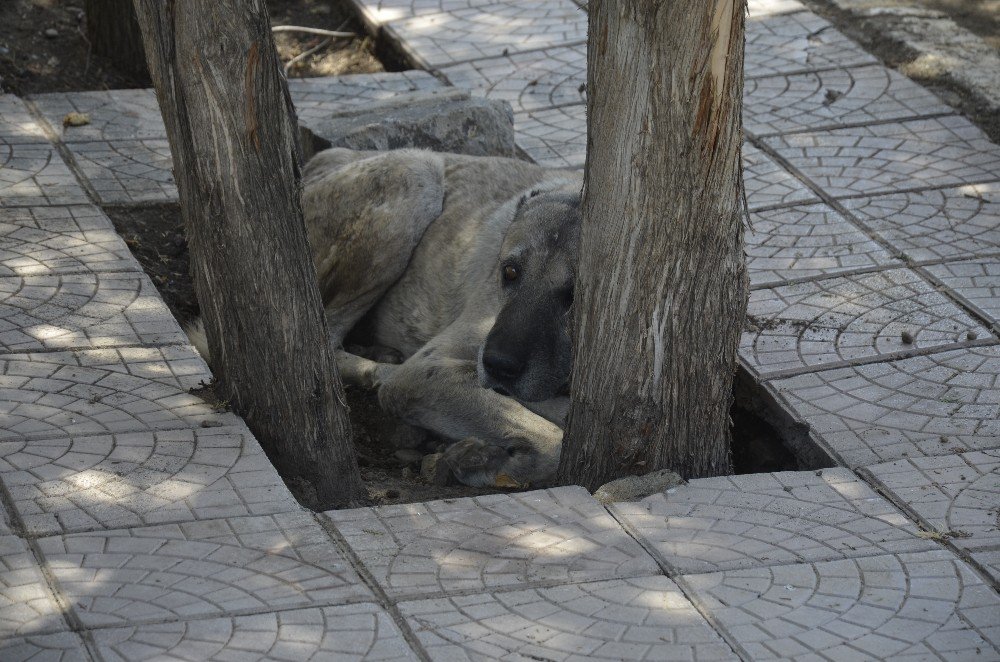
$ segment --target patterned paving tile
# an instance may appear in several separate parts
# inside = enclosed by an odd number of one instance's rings
[[[0,136],[0,207],[12,207],[16,206],[84,204],[89,202],[88,197],[54,147],[48,144],[11,144]]]
[[[732,569],[935,549],[937,544],[919,537],[914,524],[845,468],[818,471],[744,475],[694,480],[685,485],[637,502],[613,504],[612,511],[631,526],[668,566],[681,573],[708,572]]]
[[[417,16],[472,9],[486,4],[490,4],[496,0],[351,0],[354,5],[358,7],[367,20],[376,25],[395,22]]]
[[[970,551],[977,561],[976,549],[989,553],[1000,550],[1000,500],[1000,449],[933,457],[915,457],[867,467],[866,471],[937,532],[946,536],[956,546]],[[989,570],[995,581],[1000,581],[1000,565],[995,562],[994,554],[983,565]]]
[[[400,608],[432,660],[736,660],[733,650],[714,632],[672,581],[662,575],[519,591],[426,600],[401,604]]]
[[[1000,183],[971,184],[949,189],[898,193],[869,198],[846,199],[843,203],[850,212],[869,228],[910,259],[920,261],[968,257],[989,252],[1000,252]]]
[[[110,221],[99,208],[88,205],[81,206],[0,208],[0,276],[29,276],[94,271],[139,271],[140,267],[125,244],[115,231]]]
[[[439,88],[444,84],[427,72],[416,70],[401,72],[292,79],[288,81],[289,89],[299,120],[308,121],[326,118],[333,112],[349,107],[362,105],[391,98],[402,93]]]
[[[445,13],[429,14],[392,22],[390,28],[406,46],[421,57],[429,65],[435,67],[470,60],[502,56],[508,53],[566,45],[586,41],[588,15],[570,0],[552,0],[542,3],[532,0],[498,0],[487,4],[478,2],[468,9],[454,9]]]
[[[91,348],[127,345],[185,343],[187,339],[147,277],[141,273],[113,273],[109,274],[81,274],[11,277],[0,277],[0,353],[35,351],[44,349]]]
[[[818,200],[817,196],[796,178],[763,152],[748,143],[744,143],[742,153],[744,182],[748,206],[751,211],[767,207],[792,203],[814,202]]]
[[[746,251],[752,286],[757,287],[781,284],[788,281],[880,266],[901,266],[901,262],[893,258],[886,250],[825,204],[808,205],[751,212],[751,226],[746,234]]]
[[[442,72],[454,86],[470,90],[492,99],[508,101],[516,113],[571,104],[585,103],[586,65],[586,44],[522,53],[514,53],[504,57],[473,61],[442,68]]]
[[[773,15],[801,11],[806,8],[797,0],[749,0],[748,4],[749,18],[751,20],[762,18]]]
[[[10,144],[25,143],[48,143],[48,140],[42,128],[33,118],[22,100],[13,94],[0,94],[0,142],[5,142]]]
[[[134,433],[44,440],[0,442],[0,476],[30,534],[45,535],[72,532],[294,511],[300,508],[246,427],[219,427],[213,428]]]
[[[895,192],[899,190],[973,183],[995,180],[1000,169],[1000,146],[994,144],[976,127],[963,117],[951,116],[887,124],[794,134],[762,139],[784,158],[827,193],[836,197],[861,196]]]
[[[532,111],[515,115],[516,143],[534,160],[542,166],[558,168],[583,168],[586,160],[586,108],[583,104],[550,109]]]
[[[946,263],[924,268],[948,288],[970,302],[996,324],[1000,324],[1000,257]]]
[[[878,63],[877,59],[863,50],[852,41],[834,29],[829,22],[809,12],[802,12],[748,21],[746,25],[746,42],[745,73],[747,78],[839,67]]]
[[[96,630],[93,635],[106,662],[131,662],[143,660],[180,660],[191,662],[289,660],[338,660],[410,660],[417,659],[388,613],[372,603],[301,609],[245,616],[154,624],[121,628]]]
[[[889,362],[835,369],[773,381],[773,385],[800,417],[850,466],[855,467],[903,458],[949,454],[957,452],[995,448],[1000,440],[1000,348],[993,346],[951,351]]]
[[[800,74],[748,79],[744,88],[744,128],[758,136],[807,130],[830,126],[909,118],[921,115],[952,112],[951,107],[943,103],[929,91],[895,71],[882,66],[866,66]]]
[[[887,555],[826,562],[740,570],[685,577],[686,582],[726,631],[741,645],[749,659],[838,660],[951,660],[994,659],[998,658],[1000,598],[965,565],[945,550],[909,554]]]
[[[167,135],[153,89],[128,89],[32,95],[31,99],[55,133],[65,142],[127,140],[157,138],[166,139]],[[70,111],[89,115],[90,122],[82,126],[64,126],[63,120]]]
[[[131,348],[6,355],[0,356],[0,441],[12,441],[197,427],[203,422],[235,424],[238,419],[231,414],[215,412],[212,407],[187,391],[210,378],[207,367],[194,350],[186,346],[168,346],[157,348]]]
[[[657,573],[656,564],[582,487],[566,487],[509,495],[503,494],[405,505],[337,511],[327,513],[372,574],[391,595],[422,595],[517,586],[530,582],[574,582]]]
[[[212,520],[43,538],[37,541],[63,593],[85,626],[130,625],[203,616],[216,616],[241,611],[264,611],[302,606],[322,606],[373,597],[309,513],[300,512],[277,515]]]
[[[0,643],[7,637],[20,636],[39,633],[63,631],[67,629],[58,605],[48,589],[37,561],[23,540],[13,535],[2,535],[0,539]]]
[[[175,202],[178,197],[172,174],[172,160],[167,139],[146,139],[142,140],[99,141],[68,144],[79,169],[96,192],[101,204],[107,205],[158,202]]]
[[[756,369],[765,374],[924,348],[963,344],[970,340],[989,338],[990,331],[960,309],[957,305],[914,272],[907,269],[894,270],[833,278],[752,291],[749,304],[750,328],[743,335],[739,354]]]
[[[83,642],[77,634],[70,632],[53,633],[6,639],[0,638],[0,658],[8,662],[85,662],[91,659],[85,649]]]

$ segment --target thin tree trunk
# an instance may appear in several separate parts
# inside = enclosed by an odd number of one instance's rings
[[[148,74],[140,30],[136,20],[132,0],[85,0],[85,9],[87,36],[91,48],[94,53],[108,58],[121,68],[147,78]]]
[[[584,192],[582,251],[576,289],[572,400],[558,478],[593,488],[615,478],[669,467],[688,477],[731,473],[729,413],[738,342],[749,295],[743,245],[741,170],[740,166],[745,0],[676,0],[668,3],[645,0],[591,0],[588,52],[588,153]]]
[[[315,271],[307,243],[300,202],[300,170],[294,112],[279,65],[263,0],[134,0],[149,65],[168,132],[191,255],[192,270],[217,379],[235,409],[245,420],[285,479],[305,478],[316,487],[319,507],[359,502],[363,493],[339,377],[329,349]]]

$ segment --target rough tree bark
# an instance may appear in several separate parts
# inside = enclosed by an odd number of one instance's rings
[[[294,112],[271,37],[269,20],[263,0],[134,0],[149,65],[168,133],[191,256],[191,267],[205,325],[217,381],[236,412],[241,414],[285,479],[305,478],[316,487],[319,507],[359,502],[363,491],[353,449],[341,384],[330,352],[315,271],[307,243],[300,202],[300,170]]]
[[[576,287],[572,401],[558,478],[593,488],[613,479],[668,467],[688,477],[731,473],[729,413],[738,342],[749,295],[743,246],[741,148],[745,0],[591,0],[588,52],[588,152],[584,191],[582,251]]]
[[[86,0],[85,7],[87,38],[94,53],[108,58],[121,68],[141,76],[148,77],[148,73],[140,30],[136,20],[132,0]]]

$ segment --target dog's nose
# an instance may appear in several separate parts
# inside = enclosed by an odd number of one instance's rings
[[[486,351],[483,357],[483,364],[486,371],[489,375],[499,382],[510,384],[514,382],[524,371],[524,362],[516,357],[504,353],[493,351]]]

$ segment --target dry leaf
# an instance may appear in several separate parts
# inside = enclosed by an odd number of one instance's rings
[[[63,127],[76,127],[90,124],[91,120],[89,114],[76,112],[75,111],[67,114],[63,119]]]
[[[495,486],[503,488],[518,488],[525,487],[506,474],[501,473],[496,476],[495,481]]]

